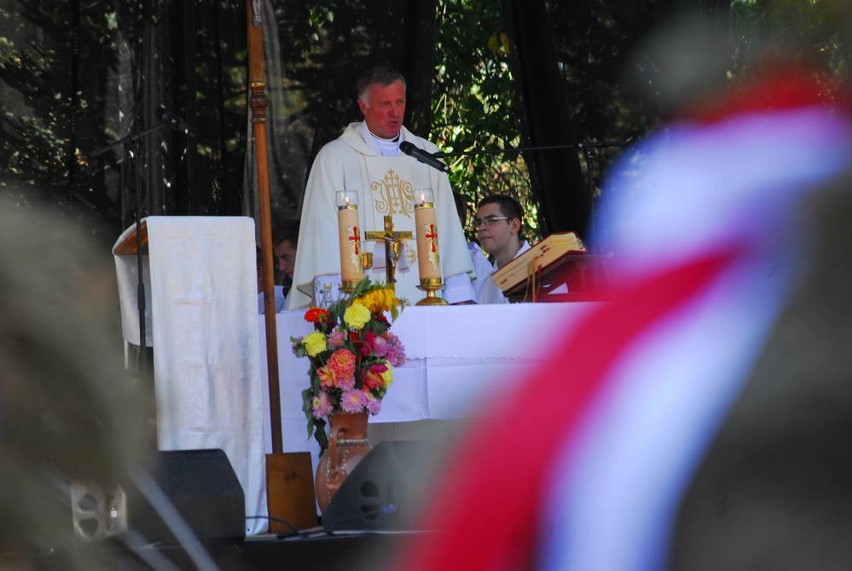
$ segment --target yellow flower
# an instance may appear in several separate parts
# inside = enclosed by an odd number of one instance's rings
[[[360,303],[354,302],[351,306],[346,309],[344,313],[344,320],[348,327],[352,329],[359,330],[363,328],[365,324],[371,319],[371,313],[369,309]]]
[[[378,290],[376,290],[366,294],[355,300],[356,303],[360,303],[366,307],[372,312],[376,312],[380,310],[380,306],[381,300],[378,295]]]
[[[396,297],[394,291],[388,288],[383,288],[369,292],[354,301],[363,305],[369,309],[372,313],[382,313],[386,311],[390,311],[396,314],[399,301]]]
[[[318,331],[315,331],[304,337],[303,342],[307,355],[313,357],[327,349],[326,338],[324,334]]]
[[[387,367],[386,371],[384,371],[381,375],[383,379],[385,388],[389,387],[393,381],[393,371],[392,367],[388,361],[384,361]]]

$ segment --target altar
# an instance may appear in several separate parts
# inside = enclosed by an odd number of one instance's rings
[[[266,530],[265,454],[272,452],[264,316],[257,316],[253,219],[242,217],[149,217],[145,221],[149,254],[138,259],[122,248],[136,243],[135,226],[122,233],[114,248],[122,315],[122,332],[128,344],[153,346],[158,450],[223,449],[246,495],[246,533],[253,536]],[[408,362],[394,371],[394,379],[378,415],[371,417],[370,440],[428,440],[430,425],[470,419],[487,411],[492,399],[498,398],[530,369],[554,353],[557,335],[579,321],[595,304],[590,302],[563,303],[406,307],[391,328],[405,346]],[[318,447],[307,435],[307,421],[302,410],[301,391],[308,386],[308,360],[294,357],[289,339],[307,334],[311,327],[300,310],[275,315],[284,453],[310,451],[316,468]],[[145,283],[144,329],[137,298],[139,281]]]

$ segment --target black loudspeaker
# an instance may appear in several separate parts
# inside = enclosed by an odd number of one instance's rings
[[[199,539],[207,542],[225,542],[242,541],[245,537],[245,503],[244,492],[224,451],[217,449],[201,449],[197,450],[163,451],[157,453],[157,461],[153,469],[153,478],[170,502]],[[140,491],[136,491],[127,497],[127,526],[129,530],[139,532],[147,541],[169,544],[178,542],[161,516]]]
[[[343,483],[322,516],[323,527],[327,532],[359,530],[388,531],[409,529],[415,516],[425,486],[429,481],[431,459],[430,452],[423,443],[411,441],[381,442],[358,464]]]

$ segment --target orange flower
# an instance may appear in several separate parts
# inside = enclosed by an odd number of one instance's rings
[[[370,391],[387,387],[388,382],[387,376],[386,374],[389,369],[386,364],[379,363],[370,365],[362,374],[362,385],[364,389]]]
[[[356,358],[354,354],[347,349],[339,349],[330,356],[326,365],[317,369],[317,375],[321,385],[326,388],[351,388],[354,384],[354,378],[356,363]]]

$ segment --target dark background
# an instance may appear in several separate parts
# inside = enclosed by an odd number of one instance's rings
[[[783,2],[700,0],[501,0],[349,0],[317,2],[273,0],[264,4],[270,142],[269,167],[274,222],[297,217],[309,165],[319,148],[359,116],[354,100],[354,80],[365,67],[383,62],[398,68],[408,77],[408,127],[450,152],[548,145],[569,147],[545,152],[464,155],[450,159],[453,186],[473,205],[484,195],[499,192],[514,194],[528,209],[525,226],[532,239],[562,229],[585,235],[604,171],[625,146],[659,125],[671,109],[665,89],[665,55],[642,50],[651,32],[694,12],[723,31],[717,46],[723,65],[706,73],[721,83],[746,76],[748,57],[770,33],[802,40],[808,54],[829,52],[834,74],[846,74],[846,53],[829,11],[819,6],[796,7],[793,20]],[[0,0],[0,188],[22,207],[42,201],[57,205],[108,245],[138,214],[255,215],[256,208],[247,93],[246,3],[218,0],[129,0],[106,2]],[[165,127],[156,116],[161,104],[193,127],[192,138]]]

